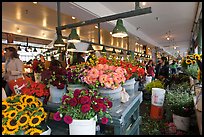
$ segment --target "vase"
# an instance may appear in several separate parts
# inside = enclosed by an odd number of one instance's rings
[[[36,73],[34,72],[35,83],[36,81],[37,83],[41,82],[41,73]]]
[[[135,89],[134,91],[135,78],[133,78],[128,80],[122,85],[123,89],[124,87],[126,91],[130,96],[134,95],[134,93]]]
[[[175,114],[173,114],[173,122],[176,126],[177,130],[189,131],[187,130],[189,130],[190,122],[190,117],[185,117],[179,116]]]
[[[152,88],[152,91],[151,104],[155,106],[159,106],[159,107],[163,106],[164,101],[165,97],[165,94],[166,90],[159,88]]]
[[[50,85],[50,102],[55,103],[60,103],[63,96],[66,92],[66,87],[65,85],[64,89],[58,89],[56,86]]]
[[[96,133],[96,124],[97,116],[94,116],[96,117],[89,119],[91,120],[79,120],[73,119],[72,123],[70,124],[69,125],[69,131],[70,135],[95,135]]]
[[[137,92],[139,88],[139,81],[136,80],[134,85],[134,89],[136,93]]]
[[[68,84],[68,88],[67,86],[68,91],[75,91],[77,89],[81,89],[79,90],[83,89],[87,89],[86,88],[84,85],[80,84]]]
[[[111,107],[115,107],[120,106],[121,100],[121,94],[120,96],[122,89],[121,85],[120,87],[119,87],[116,89],[112,89],[106,88],[108,89],[104,88],[99,88],[99,92],[102,96],[110,98],[111,102],[112,100],[112,104],[113,106]]]

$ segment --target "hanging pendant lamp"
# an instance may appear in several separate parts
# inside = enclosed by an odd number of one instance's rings
[[[126,28],[123,26],[123,22],[122,19],[118,19],[115,27],[112,32],[112,36],[114,37],[118,37],[122,38],[128,36]]]
[[[91,52],[94,51],[93,46],[92,48],[92,44],[89,44],[87,51]]]
[[[115,54],[116,54],[115,48],[114,47],[112,53]]]
[[[68,37],[68,42],[72,43],[76,43],[80,42],[80,38],[78,34],[77,33],[76,29],[74,27],[71,31],[70,35]]]
[[[125,54],[123,52],[123,50],[121,50],[120,55],[121,55]]]
[[[75,51],[76,49],[75,45],[72,43],[71,42],[68,46],[67,51]]]
[[[33,51],[33,52],[37,52],[36,46]]]
[[[104,53],[106,52],[106,50],[104,46],[103,47],[103,48],[101,52]]]
[[[57,37],[57,38],[54,43],[54,47],[64,47],[65,45],[65,44],[62,38],[62,35],[58,34]]]
[[[132,52],[128,50],[127,53],[127,55],[130,55],[131,53]]]

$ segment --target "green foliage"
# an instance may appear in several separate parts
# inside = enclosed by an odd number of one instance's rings
[[[154,80],[156,81],[153,81],[149,83],[145,86],[145,90],[151,94],[152,88],[162,88],[163,90],[164,86],[165,85],[161,82],[163,81],[158,80]]]
[[[199,69],[197,64],[192,65],[188,66],[188,68],[183,71],[188,75],[191,76],[195,79],[197,78],[198,73],[198,69]]]

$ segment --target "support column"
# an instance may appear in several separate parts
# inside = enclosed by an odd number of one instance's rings
[[[198,54],[201,54],[202,50],[202,19],[199,19],[199,28],[198,41]]]

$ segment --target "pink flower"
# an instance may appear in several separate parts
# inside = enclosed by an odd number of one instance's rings
[[[108,118],[104,117],[101,119],[101,123],[103,124],[107,124],[108,122]]]
[[[103,69],[102,71],[101,69],[99,72],[99,78],[101,74],[102,76],[104,73]]]
[[[92,78],[98,78],[99,76],[99,72],[96,68],[92,68],[88,73]]]
[[[119,74],[124,74],[124,69],[120,67],[119,67],[114,71]]]
[[[98,64],[95,68],[99,70],[99,71],[102,70],[103,70],[103,64]]]
[[[111,87],[114,83],[113,82],[113,78],[108,78],[106,82],[104,84],[106,88],[111,88]]]
[[[104,75],[100,75],[99,78],[99,82],[101,83],[105,83],[107,81],[108,77],[106,74],[102,74]]]
[[[60,113],[61,112],[57,112],[53,115],[53,119],[56,121],[60,121],[61,120]]]
[[[71,124],[73,120],[71,116],[67,115],[63,117],[65,118],[63,119],[66,124]]]
[[[107,64],[103,64],[103,70],[105,71],[109,69],[109,66]]]
[[[115,71],[116,69],[116,67],[114,66],[109,66],[109,68],[108,69],[112,71]]]

